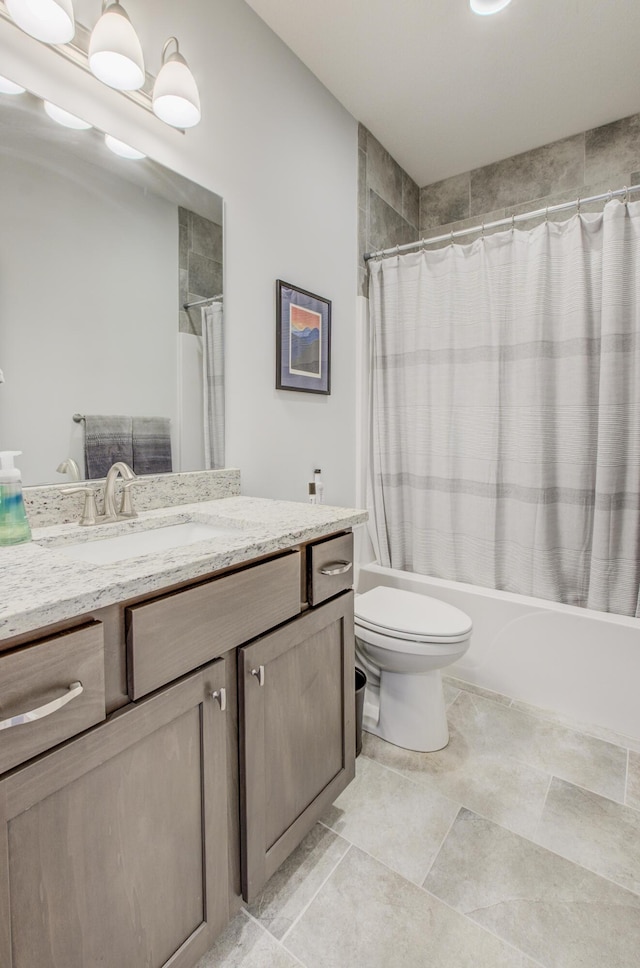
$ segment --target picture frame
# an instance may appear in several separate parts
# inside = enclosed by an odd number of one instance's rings
[[[281,280],[276,281],[276,389],[315,393],[327,395],[331,392],[330,366],[331,328],[331,301]]]

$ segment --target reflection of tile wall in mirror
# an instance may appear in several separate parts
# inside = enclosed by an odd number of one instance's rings
[[[151,160],[126,161],[107,151],[100,131],[71,131],[49,120],[39,99],[27,93],[18,97],[0,96],[0,199],[3,215],[0,227],[0,363],[7,382],[0,387],[0,447],[24,451],[20,462],[25,484],[69,482],[55,468],[70,456],[83,468],[83,429],[71,419],[74,412],[165,416],[171,419],[174,470],[203,469],[201,362],[193,328],[184,329],[178,300],[222,293],[222,198]],[[184,240],[178,223],[184,214],[188,235]]]

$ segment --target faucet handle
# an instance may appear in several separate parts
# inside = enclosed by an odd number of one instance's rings
[[[96,501],[96,492],[94,488],[86,486],[80,487],[73,487],[61,488],[61,492],[65,494],[72,494],[81,493],[85,495],[85,500],[83,509],[79,523],[81,525],[96,525],[98,516]]]
[[[120,517],[132,518],[137,517],[137,511],[134,509],[133,502],[132,488],[141,481],[137,478],[127,481],[123,485],[121,503],[119,514]]]

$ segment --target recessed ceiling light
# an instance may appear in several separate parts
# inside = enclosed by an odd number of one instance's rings
[[[512,0],[470,0],[470,7],[473,12],[479,15],[489,15],[497,13],[504,9]]]
[[[73,39],[75,31],[75,26],[72,0],[5,0],[8,13],[16,24],[28,34],[43,42],[55,44],[65,44]]]
[[[105,143],[110,150],[121,157],[133,160],[145,159],[146,155],[138,150],[106,133],[105,138]]]
[[[26,89],[7,78],[0,75],[0,93],[14,95],[25,93]]]
[[[87,130],[91,128],[91,124],[50,102],[45,100],[44,105],[45,111],[50,118],[63,126],[77,130]]]

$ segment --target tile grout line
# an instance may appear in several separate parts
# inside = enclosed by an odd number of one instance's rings
[[[280,939],[278,939],[246,908],[241,909],[250,921],[257,925],[261,932],[265,934],[271,941],[276,943],[278,947],[296,962],[302,968],[307,968],[307,966],[293,953],[282,945]]]
[[[348,847],[328,873],[312,896],[292,922],[282,936],[280,941],[288,952],[289,950],[284,944],[285,940],[304,915],[323,888],[353,847],[350,842],[332,830],[330,832],[341,839]],[[324,823],[318,821],[325,829],[330,830]]]
[[[448,828],[437,849],[434,853],[423,878],[422,882],[419,886],[423,887],[424,883],[429,875],[444,845],[444,844],[452,830],[463,806],[460,805]]]
[[[537,837],[540,825],[546,808],[550,790],[553,781],[554,775],[550,773],[547,788],[540,813],[533,829],[532,834],[532,842],[537,843],[533,838]]]

